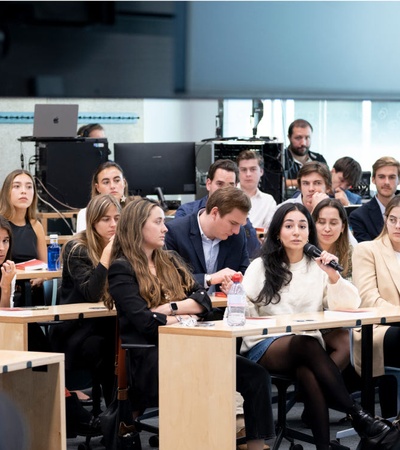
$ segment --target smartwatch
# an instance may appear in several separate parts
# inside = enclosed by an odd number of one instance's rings
[[[212,286],[211,285],[212,278],[211,275],[207,274],[205,276],[205,281],[208,287]]]
[[[172,302],[168,305],[170,305],[171,315],[174,316],[175,316],[178,310],[178,306],[176,302]]]

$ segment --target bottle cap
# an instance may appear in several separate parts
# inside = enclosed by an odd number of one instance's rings
[[[51,243],[58,242],[58,235],[56,234],[52,234],[49,236],[50,240]]]
[[[241,282],[242,280],[242,275],[239,273],[237,273],[233,275],[231,279],[232,279],[233,282]]]

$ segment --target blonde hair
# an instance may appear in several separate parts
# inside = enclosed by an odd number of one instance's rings
[[[141,198],[133,201],[126,205],[121,214],[114,240],[111,258],[111,262],[119,258],[125,258],[130,264],[136,276],[139,286],[140,295],[146,301],[149,308],[173,301],[182,300],[187,296],[186,292],[193,288],[195,283],[191,273],[185,263],[176,253],[160,248],[153,251],[152,257],[157,273],[155,277],[149,270],[147,257],[143,250],[143,228],[153,209],[161,205],[157,202],[149,199]],[[109,298],[104,301],[109,310],[113,307],[113,300]]]
[[[121,211],[121,207],[118,201],[110,194],[103,194],[95,197],[88,203],[86,214],[86,222],[87,226],[85,230],[77,234],[70,244],[66,244],[63,248],[62,255],[63,262],[69,268],[69,263],[71,256],[79,254],[82,250],[86,250],[93,267],[97,266],[100,260],[104,248],[103,239],[96,230],[95,226],[107,213],[110,207],[114,206],[119,213]]]

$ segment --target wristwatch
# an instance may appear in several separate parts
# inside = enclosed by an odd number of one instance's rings
[[[212,279],[211,275],[207,274],[205,276],[205,281],[208,287],[210,287],[212,283],[211,284]]]
[[[168,305],[170,305],[171,315],[174,316],[175,316],[178,310],[178,306],[176,302],[172,302]]]

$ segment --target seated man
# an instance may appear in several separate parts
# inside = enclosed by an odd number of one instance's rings
[[[181,205],[175,213],[175,217],[182,217],[204,208],[208,199],[216,190],[226,186],[236,186],[239,181],[239,172],[236,163],[231,160],[225,159],[219,159],[212,164],[209,169],[206,184],[206,188],[209,193],[208,195],[198,200]],[[257,237],[255,229],[249,219],[248,217],[244,226],[247,240],[247,249],[250,257],[256,257],[260,248],[260,243]]]
[[[267,230],[274,214],[276,209],[276,203],[274,199],[271,195],[261,191],[258,187],[262,176],[264,173],[264,157],[252,150],[244,150],[238,155],[237,162],[239,170],[240,189],[244,191],[250,198],[252,206],[248,216],[255,228],[263,228]]]
[[[318,203],[325,198],[329,198],[327,193],[332,187],[332,178],[327,165],[323,163],[311,161],[304,164],[297,174],[297,183],[299,187],[300,193],[298,196],[289,199],[277,206],[287,203],[301,203],[311,212]]]
[[[174,219],[166,224],[168,232],[164,241],[168,249],[176,251],[190,266],[197,282],[207,288],[214,286],[218,288],[225,275],[231,276],[238,272],[244,273],[248,266],[249,262],[245,233],[243,226],[246,222],[247,216],[251,206],[250,200],[246,194],[237,188],[229,186],[217,190],[210,196],[204,209],[184,217]]]
[[[332,193],[336,199],[340,200],[343,206],[353,205],[362,203],[362,197],[348,190],[351,187],[356,187],[360,182],[362,174],[362,169],[359,163],[351,157],[344,157],[339,159],[335,162],[331,171],[332,179]]]
[[[351,213],[349,217],[349,222],[355,237],[358,242],[369,241],[373,240],[379,235],[383,228],[384,222],[383,216],[385,211],[386,206],[395,195],[396,190],[399,183],[400,169],[400,162],[392,157],[380,157],[374,164],[372,170],[372,183],[376,184],[377,193],[375,197]]]
[[[317,161],[327,164],[325,159],[321,154],[310,151],[313,130],[312,125],[307,121],[302,119],[298,119],[290,124],[288,131],[288,138],[290,143],[285,152],[285,167],[286,187],[289,189],[301,188],[298,185],[298,172],[304,164],[310,161]]]
[[[251,206],[250,198],[242,191],[232,186],[217,189],[209,197],[204,208],[184,217],[178,217],[166,224],[168,231],[165,237],[165,243],[168,249],[176,251],[190,266],[197,282],[209,289],[209,293],[220,288],[220,284],[226,275],[230,277],[237,272],[244,273],[249,263],[245,233],[242,225],[246,223],[247,216]],[[249,380],[253,377],[254,367],[248,365],[248,361],[237,356],[237,390],[245,397],[244,412],[246,428],[250,427],[249,410],[245,405],[251,403],[245,398],[251,396],[251,392],[247,392]],[[267,423],[269,434],[265,438],[272,437],[271,416],[270,404],[268,402],[264,419]],[[257,448],[248,442],[247,448]],[[258,440],[256,445],[263,447]],[[241,413],[239,404],[237,413]],[[259,392],[265,392],[265,388]],[[265,404],[265,399],[261,404]]]

